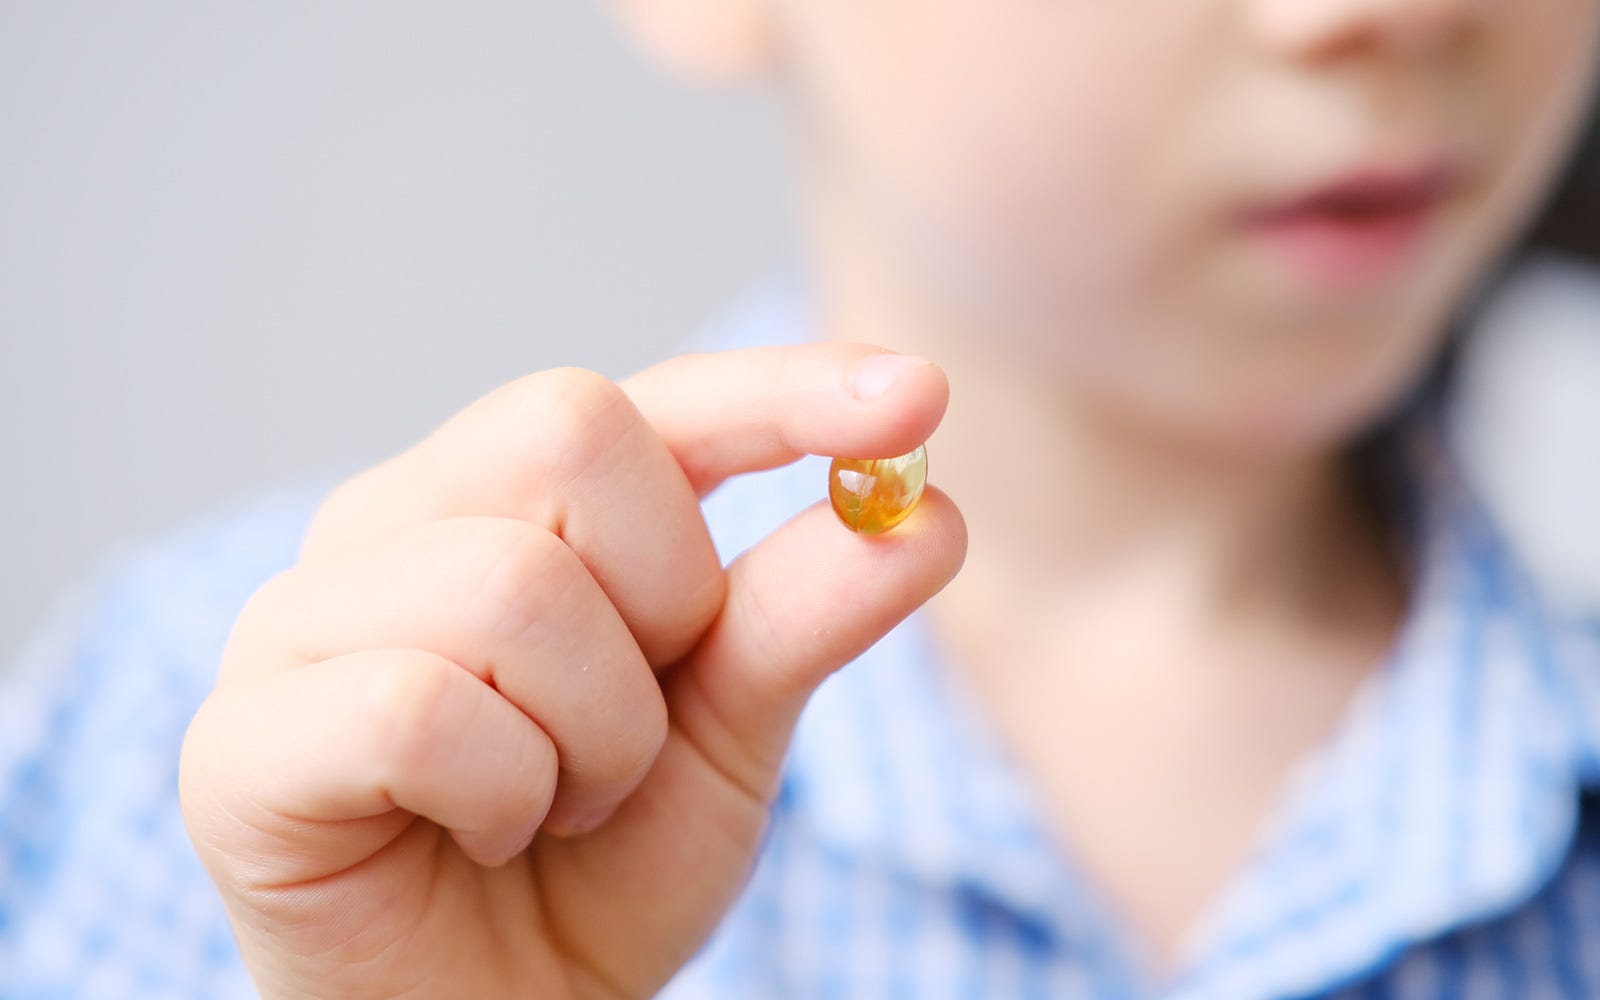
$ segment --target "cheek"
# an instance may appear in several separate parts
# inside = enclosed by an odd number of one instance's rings
[[[846,15],[835,0],[796,0],[789,29],[800,55],[799,87],[811,139],[830,181],[924,288],[966,288],[993,309],[1047,311],[1065,299],[1081,311],[1088,296],[1105,297],[1127,281],[1160,228],[1149,175],[1177,139],[1185,109],[1194,33],[1187,20],[1206,20],[1202,0],[1189,0],[1190,15],[1172,15],[1169,0],[1120,0],[1116,3],[931,0],[854,4]]]
[[[1033,88],[1018,84],[1016,100],[998,99],[1002,113],[975,102],[960,112],[965,115],[959,143],[926,163],[917,186],[901,190],[907,197],[898,203],[902,219],[921,219],[928,227],[911,233],[926,248],[939,248],[959,274],[946,275],[979,287],[994,308],[1021,329],[1052,325],[1063,305],[1081,315],[1093,299],[1103,299],[1122,286],[1144,252],[1148,231],[1134,221],[1143,189],[1136,174],[1142,123],[1128,106],[1082,98],[1082,91],[1066,85],[1045,90],[1053,99],[1028,103],[1021,95]],[[1031,313],[1044,323],[1025,321]]]

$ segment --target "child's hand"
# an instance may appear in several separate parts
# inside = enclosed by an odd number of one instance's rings
[[[936,366],[914,365],[885,387],[895,356],[857,345],[822,344],[680,357],[617,386],[592,373],[561,370],[530,375],[480,400],[415,448],[344,483],[318,511],[297,566],[264,585],[235,624],[216,689],[195,717],[184,748],[180,782],[187,825],[228,906],[246,960],[266,996],[637,997],[654,993],[692,956],[737,895],[753,861],[794,719],[813,688],[940,589],[960,567],[966,534],[954,505],[932,488],[911,520],[887,536],[862,538],[841,527],[825,504],[811,507],[722,571],[696,497],[732,474],[783,464],[806,452],[872,456],[905,452],[929,436],[943,413],[948,385]]]

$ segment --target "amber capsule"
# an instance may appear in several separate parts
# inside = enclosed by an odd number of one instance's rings
[[[847,527],[861,534],[879,534],[889,530],[907,518],[920,500],[927,479],[927,460],[925,447],[919,446],[908,454],[886,459],[856,459],[834,458],[829,469],[829,498],[834,511]]]

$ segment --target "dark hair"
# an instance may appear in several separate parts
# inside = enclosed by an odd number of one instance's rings
[[[1596,95],[1597,101],[1592,107],[1588,128],[1580,140],[1569,168],[1524,241],[1524,250],[1545,250],[1579,256],[1600,265],[1600,95]]]

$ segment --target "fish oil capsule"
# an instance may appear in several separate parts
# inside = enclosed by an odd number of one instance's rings
[[[927,479],[927,460],[925,447],[919,446],[907,454],[887,459],[833,459],[829,471],[829,498],[833,509],[843,523],[852,530],[862,534],[879,534],[889,530],[907,518],[920,500]]]

